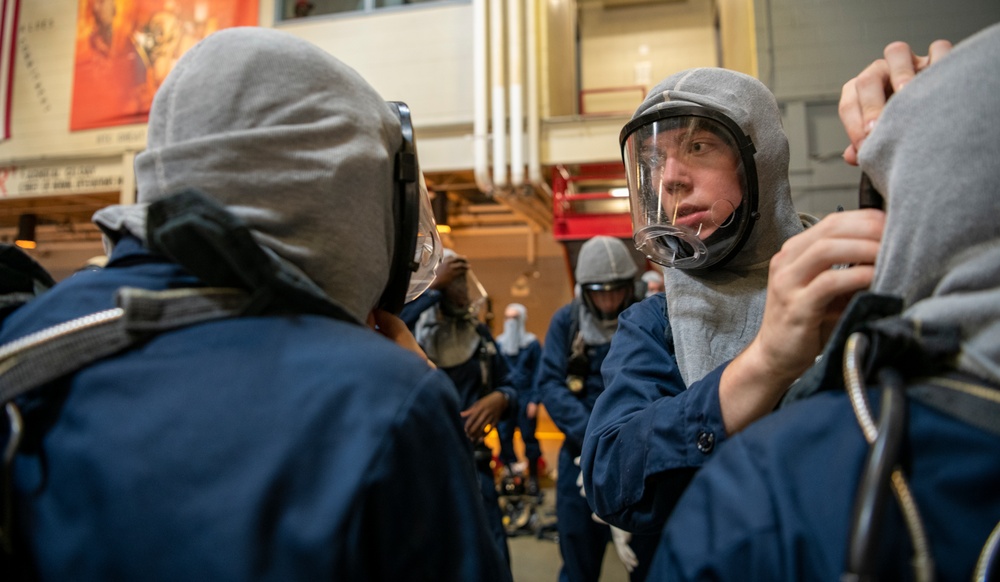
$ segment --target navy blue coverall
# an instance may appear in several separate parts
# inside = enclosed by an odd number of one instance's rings
[[[16,528],[41,580],[78,580],[510,580],[509,570],[491,541],[454,390],[446,375],[431,368],[420,358],[359,324],[317,315],[291,314],[232,317],[162,333],[126,352],[98,361],[20,401],[27,433],[13,466]],[[7,342],[43,328],[115,306],[114,291],[124,286],[155,290],[200,286],[198,281],[177,265],[147,253],[133,238],[118,243],[107,268],[77,273],[11,314],[0,329],[0,342]]]
[[[619,317],[619,324],[602,370],[606,387],[594,407],[584,443],[581,461],[589,501],[596,513],[610,523],[629,531],[655,533],[661,530],[674,506],[697,469],[710,458],[726,439],[719,400],[718,383],[727,362],[687,388],[682,380],[672,350],[672,338],[664,311],[666,296],[659,292],[626,309]]]
[[[455,366],[439,368],[450,377],[457,391],[461,411],[468,409],[489,390],[495,390],[503,393],[509,404],[517,405],[517,394],[510,381],[509,374],[509,366],[505,357],[498,350],[489,363],[493,386],[489,388],[483,386],[480,359],[475,355],[463,363]],[[475,461],[483,504],[487,513],[489,526],[495,543],[509,564],[509,549],[507,543],[507,536],[503,523],[494,476],[490,463],[492,459],[492,451],[483,442],[475,443]],[[439,290],[428,290],[421,296],[404,306],[400,316],[409,328],[413,329],[421,313],[436,306],[443,296]],[[487,327],[480,323],[476,325],[482,337],[492,337]],[[509,405],[506,414],[513,408]]]
[[[868,448],[845,391],[829,391],[808,398],[763,418],[733,438],[694,478],[667,524],[650,576],[658,580],[838,580],[844,569],[853,506]],[[977,428],[910,399],[907,405],[908,432],[902,460],[928,539],[938,581],[969,581],[979,553],[1000,518],[1000,434]],[[880,542],[878,580],[912,580],[912,547],[895,497],[889,493],[882,530],[875,535]],[[879,411],[880,391],[872,388],[868,394],[875,415]]]
[[[536,419],[527,417],[527,407],[530,402],[539,402],[534,383],[541,356],[541,344],[536,340],[518,352],[513,358],[507,356],[511,369],[511,378],[518,395],[518,409],[516,418],[512,418],[502,421],[497,428],[501,446],[500,459],[504,464],[509,465],[517,461],[513,445],[514,428],[520,428],[525,448],[525,456],[528,462],[537,464],[541,456],[540,444],[535,436]]]
[[[609,526],[593,521],[587,499],[582,496],[577,481],[580,471],[574,460],[580,456],[585,432],[595,403],[604,389],[601,368],[610,347],[615,343],[586,347],[589,369],[582,391],[575,395],[567,386],[567,367],[573,338],[569,337],[574,326],[572,311],[578,308],[578,303],[574,302],[557,310],[551,319],[546,338],[536,384],[547,412],[565,437],[559,455],[556,495],[557,525],[560,549],[564,563],[559,576],[562,582],[596,581],[600,575],[602,562],[610,535]],[[648,569],[659,533],[647,536],[635,535],[630,544],[638,557],[639,565],[631,576],[631,580],[643,580]]]

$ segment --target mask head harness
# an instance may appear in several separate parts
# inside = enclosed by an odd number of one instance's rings
[[[755,148],[751,140],[732,119],[718,111],[695,105],[680,105],[675,107],[661,107],[640,115],[625,125],[620,134],[620,141],[629,189],[635,247],[653,261],[664,266],[691,270],[723,265],[738,253],[751,234],[754,222],[758,219],[758,181],[754,160]]]

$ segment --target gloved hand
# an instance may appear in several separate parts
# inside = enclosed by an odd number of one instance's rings
[[[582,470],[578,475],[576,482],[576,484],[579,489],[581,497],[586,498],[586,493],[584,488],[583,475],[582,477]],[[578,467],[580,467],[581,458],[579,456],[574,459],[574,464]]]
[[[612,538],[618,557],[628,573],[632,573],[639,563],[637,558],[629,543],[632,537],[631,533],[617,528],[613,526],[610,526]]]

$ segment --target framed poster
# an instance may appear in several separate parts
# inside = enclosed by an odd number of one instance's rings
[[[207,35],[222,28],[257,25],[258,0],[78,0],[78,17],[73,85],[71,100],[70,131],[146,122],[153,96],[160,84],[184,52]]]

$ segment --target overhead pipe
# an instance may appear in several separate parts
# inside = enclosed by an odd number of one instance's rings
[[[551,225],[551,209],[543,190],[536,189],[536,185],[527,181],[525,174],[525,149],[538,153],[538,137],[524,147],[525,115],[523,106],[524,88],[525,52],[527,52],[527,62],[532,71],[536,70],[535,39],[531,34],[525,34],[525,13],[532,21],[532,29],[535,15],[531,0],[508,0],[508,19],[507,23],[508,41],[509,126],[510,150],[510,187],[498,189],[496,194],[505,203],[529,219],[537,231]],[[529,77],[534,95],[529,95],[529,99],[534,99],[535,109],[537,113],[537,81],[533,82]],[[522,50],[528,42],[530,47],[527,51]],[[537,173],[540,179],[540,169]]]
[[[510,111],[509,118],[510,152],[510,182],[516,189],[524,185],[525,174],[524,155],[524,122],[523,99],[522,49],[523,39],[521,11],[521,4],[524,0],[508,0],[508,20],[507,24],[508,40],[508,61],[509,103]]]
[[[540,131],[538,93],[537,38],[537,17],[535,3],[531,0],[527,0],[528,6],[526,13],[526,51],[529,56],[527,60],[527,113],[528,149],[528,180],[537,188],[545,185],[541,175],[540,162]]]
[[[493,181],[494,189],[502,189],[508,186],[507,175],[507,144],[504,129],[506,125],[506,116],[504,67],[503,0],[491,0],[489,5],[490,31],[490,60],[493,140]]]
[[[525,217],[538,229],[547,227],[552,221],[550,203],[544,195],[550,191],[541,176],[538,143],[537,67],[535,51],[535,32],[531,32],[525,40],[525,28],[536,29],[532,0],[509,0],[505,37],[503,0],[473,0],[473,30],[474,176],[479,190],[497,199]],[[529,115],[527,121],[530,143],[525,147],[524,132],[526,117],[523,106],[524,80],[523,70],[525,61],[522,49],[526,42],[528,47],[527,53]],[[490,175],[489,143],[492,135],[492,177]],[[508,130],[510,135],[510,168],[508,168]],[[510,120],[508,125],[506,101],[510,100]],[[522,14],[527,14],[526,20],[531,26],[522,26]],[[525,149],[529,152],[529,164],[525,163]],[[531,181],[525,180],[526,165]],[[509,60],[505,69],[504,62],[505,53]],[[505,78],[505,71],[509,71],[509,79]]]
[[[488,35],[487,12],[487,0],[473,0],[473,92],[474,108],[473,131],[473,157],[475,182],[480,191],[489,194],[493,192],[493,183],[489,174],[489,163],[488,146],[489,142],[488,103],[488,80],[487,43]]]
[[[541,139],[540,134],[539,90],[537,56],[537,4],[532,0],[525,0],[527,5],[525,16],[525,24],[526,50],[528,57],[526,62],[527,72],[527,114],[528,179],[545,210],[546,224],[551,224],[551,192],[541,173],[540,150]]]

